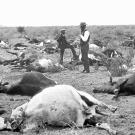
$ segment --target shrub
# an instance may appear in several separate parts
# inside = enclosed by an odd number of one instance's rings
[[[126,60],[120,57],[116,57],[118,58],[113,58],[109,59],[108,64],[108,69],[110,72],[112,76],[116,77],[124,75],[127,73],[127,68],[124,67],[128,65],[127,64]]]
[[[17,31],[22,34],[23,33],[25,32],[25,28],[21,26],[19,26],[18,28],[17,26]]]

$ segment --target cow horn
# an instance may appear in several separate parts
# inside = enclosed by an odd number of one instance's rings
[[[95,107],[95,112],[98,114],[105,116],[110,116],[110,113],[102,112],[98,109],[98,106]]]

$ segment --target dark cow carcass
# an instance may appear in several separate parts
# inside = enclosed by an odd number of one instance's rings
[[[49,54],[54,54],[52,53],[58,52],[58,48],[57,47],[47,46],[46,47],[43,51],[44,51]]]
[[[28,72],[26,73],[25,73],[21,76],[19,80],[14,82],[13,84],[9,84],[8,82],[2,83],[1,82],[0,88],[0,92],[2,93],[6,93],[10,95],[20,95],[33,96],[38,93],[43,89],[50,86],[56,85],[56,82],[48,78],[41,73],[39,72]]]
[[[104,50],[102,53],[106,55],[106,56],[110,58],[115,57],[122,57],[122,53],[114,49],[109,49],[111,48]]]
[[[134,45],[133,44],[133,40],[127,40],[123,42],[122,42],[121,46],[128,47],[133,47]]]
[[[95,87],[93,90],[94,93],[104,93],[115,94],[114,98],[119,98],[117,97],[122,96],[135,95],[135,74],[132,75],[128,76],[127,76],[118,80],[119,81],[112,81],[112,77],[110,77],[110,79],[109,83],[105,84],[104,85],[99,87]]]
[[[29,43],[33,44],[37,44],[41,42],[42,41],[37,40],[39,39],[34,38],[32,39],[30,39]]]
[[[52,53],[58,52],[57,41],[53,40],[47,40],[45,43],[45,48],[46,49],[42,50],[49,54],[54,54]]]
[[[95,44],[100,47],[102,48],[103,46],[103,42],[99,41],[101,40],[94,39],[93,42],[93,44]]]

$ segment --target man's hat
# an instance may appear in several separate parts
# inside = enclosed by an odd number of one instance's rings
[[[61,29],[60,32],[65,32],[67,30],[65,29]]]
[[[80,25],[80,27],[82,27],[86,26],[86,23],[85,22],[81,22]]]

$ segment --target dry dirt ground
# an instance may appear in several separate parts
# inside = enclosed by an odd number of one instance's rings
[[[100,67],[98,71],[95,71],[93,67],[91,65],[90,70],[91,71],[89,74],[81,73],[82,69],[83,69],[82,66],[78,66],[76,70],[68,70],[68,69],[58,73],[43,73],[47,76],[58,82],[58,84],[69,84],[75,87],[76,89],[85,91],[92,95],[98,99],[107,103],[118,107],[118,111],[117,109],[116,113],[117,114],[105,119],[103,120],[107,122],[111,125],[112,128],[116,130],[121,131],[120,135],[135,135],[135,106],[134,101],[135,103],[135,97],[133,96],[128,96],[120,97],[120,101],[115,101],[111,100],[111,99],[113,95],[105,94],[93,94],[92,90],[94,86],[99,86],[103,83],[107,82],[109,80],[109,76],[105,68],[104,67]],[[82,129],[66,128],[56,128],[48,127],[43,129],[37,133],[27,133],[27,135],[32,135],[36,134],[45,135],[64,135],[62,134],[69,135],[109,135],[106,131],[98,129],[94,127],[90,127]],[[26,102],[29,98],[30,97],[24,96],[18,96],[20,95],[14,96],[9,96],[5,94],[0,93],[0,112],[2,112],[2,110],[5,110],[5,113],[1,115],[1,117],[10,116],[11,110],[11,109],[16,107]],[[18,76],[24,72],[26,71],[24,70],[19,70],[17,69],[11,70],[11,65],[5,66],[0,65],[0,77],[4,79],[2,80],[14,81],[20,77]],[[9,131],[2,131],[1,130],[0,135],[20,135],[21,133]],[[55,58],[54,59],[58,58],[58,54],[54,54],[52,55],[46,55],[46,57],[50,57],[51,59]],[[68,58],[72,55],[68,54],[69,57],[65,57]],[[65,62],[68,59],[64,59]],[[66,52],[65,55],[67,55]]]

